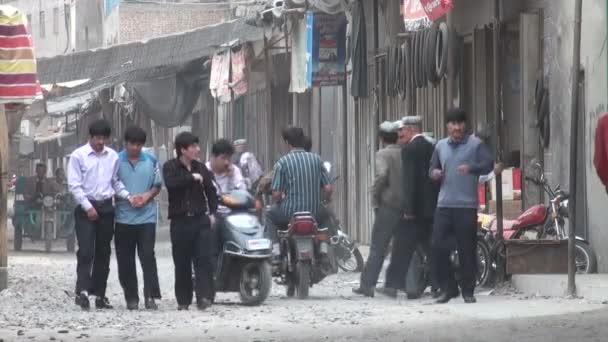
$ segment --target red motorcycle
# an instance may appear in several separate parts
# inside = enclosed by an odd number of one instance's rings
[[[554,189],[551,188],[540,165],[535,163],[539,176],[535,178],[525,177],[527,181],[543,188],[549,199],[549,205],[539,204],[532,207],[527,210],[515,220],[503,220],[503,240],[517,239],[530,240],[540,239],[559,240],[567,240],[566,223],[568,216],[569,194],[558,186]],[[577,235],[576,240],[575,260],[578,273],[594,273],[597,269],[597,261],[595,253],[587,241]],[[483,238],[491,247],[492,255],[494,260],[497,253],[504,253],[504,248],[496,241],[497,223],[495,215],[480,215],[481,226],[479,238]],[[493,262],[491,267],[495,270],[497,263]]]

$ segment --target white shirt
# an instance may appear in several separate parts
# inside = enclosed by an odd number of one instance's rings
[[[67,170],[68,187],[75,200],[86,211],[93,207],[90,201],[101,201],[110,199],[115,195],[125,199],[129,194],[124,185],[118,178],[118,154],[112,149],[108,147],[104,147],[103,151],[99,153],[95,152],[91,146],[87,143],[74,151],[70,157]]]
[[[245,169],[247,175],[246,182],[248,182],[247,186],[250,186],[256,181],[264,175],[263,171],[254,154],[250,152],[244,152],[240,157],[239,162],[240,166]]]

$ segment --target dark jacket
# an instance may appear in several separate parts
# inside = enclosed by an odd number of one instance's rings
[[[404,196],[402,208],[405,215],[414,216],[418,220],[432,220],[437,206],[437,202],[439,186],[429,178],[428,172],[432,155],[434,151],[434,145],[423,136],[419,135],[410,141],[402,150],[403,174],[402,184]]]
[[[163,179],[168,191],[169,199],[169,219],[182,216],[193,216],[204,215],[208,213],[215,214],[218,207],[218,194],[213,182],[214,175],[206,167],[203,163],[196,161],[192,161],[190,172],[183,163],[178,159],[173,159],[166,162],[163,167]],[[199,173],[204,179],[202,184],[195,180],[191,174]]]

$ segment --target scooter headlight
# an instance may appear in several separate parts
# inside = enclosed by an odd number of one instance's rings
[[[51,208],[53,206],[54,202],[54,198],[50,196],[45,196],[42,203],[44,207],[49,208]]]

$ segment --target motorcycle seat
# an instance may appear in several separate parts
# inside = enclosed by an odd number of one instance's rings
[[[517,229],[520,225],[520,221],[518,220],[509,220],[505,219],[504,221],[503,219],[503,230],[513,230]],[[497,231],[497,220],[493,220],[491,227],[492,231]]]

